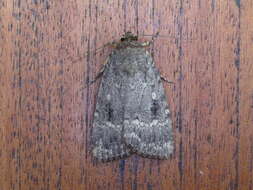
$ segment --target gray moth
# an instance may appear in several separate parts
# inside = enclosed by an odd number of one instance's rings
[[[98,93],[94,115],[92,133],[92,153],[96,160],[103,161],[109,161],[126,157],[132,154],[137,154],[148,158],[167,159],[173,151],[174,146],[173,141],[172,126],[172,122],[170,118],[170,113],[167,102],[159,71],[155,66],[152,57],[144,47],[148,43],[141,43],[137,41],[137,37],[128,32],[121,40],[108,58],[108,62],[104,67],[102,78]]]

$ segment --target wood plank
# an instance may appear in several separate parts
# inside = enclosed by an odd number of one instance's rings
[[[252,63],[253,57],[252,53],[253,49],[252,37],[253,35],[253,25],[251,21],[253,17],[253,5],[252,1],[238,1],[240,6],[240,50],[239,75],[238,73],[240,91],[239,98],[240,98],[239,107],[239,119],[240,130],[239,137],[239,144],[238,177],[238,189],[243,189],[248,190],[253,189],[253,129],[252,131],[253,122],[253,67]]]
[[[238,140],[236,134],[237,127],[235,114],[237,107],[236,99],[238,95],[236,92],[237,84],[237,70],[234,63],[237,57],[235,50],[237,48],[238,30],[238,10],[236,5],[232,1],[223,2],[211,1],[205,2],[201,1],[192,1],[183,3],[183,35],[186,39],[182,46],[182,71],[183,75],[182,81],[183,131],[183,155],[184,159],[183,166],[184,170],[183,175],[183,189],[224,189],[233,188],[236,184],[236,162],[234,158]]]
[[[11,87],[9,83],[5,81],[11,81],[12,72],[11,64],[7,65],[6,66],[5,62],[11,63],[12,43],[8,43],[11,39],[12,34],[9,27],[10,26],[11,14],[12,8],[11,10],[10,5],[5,2],[0,2],[0,23],[1,27],[0,40],[0,44],[5,44],[5,46],[0,46],[0,87],[1,85],[0,92],[0,126],[1,124],[0,131],[0,170],[2,171],[0,174],[0,187],[7,188],[11,189],[9,183],[8,185],[5,181],[9,179],[11,181],[12,179],[7,167],[9,163],[9,155],[11,144],[7,141],[9,140],[7,136],[8,132],[7,126],[11,127],[9,125],[10,121],[10,110],[15,105],[10,101],[10,97],[6,96],[6,92],[11,92]],[[15,165],[8,169],[10,171],[14,170]],[[14,162],[14,158],[12,161]]]
[[[1,19],[1,30],[0,34],[1,38],[1,51],[0,55],[1,75],[1,114],[0,118],[1,122],[1,135],[3,136],[1,148],[3,161],[2,165],[1,165],[3,169],[1,173],[1,187],[8,189],[14,190],[15,189],[20,190],[20,127],[20,115],[19,117],[20,109],[20,100],[19,93],[21,88],[20,85],[20,71],[19,58],[20,54],[18,45],[19,45],[17,37],[19,33],[20,24],[18,18],[19,9],[19,5],[17,1],[9,2],[11,1],[2,1],[0,7]]]

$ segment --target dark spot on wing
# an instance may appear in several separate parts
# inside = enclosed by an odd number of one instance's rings
[[[160,106],[159,105],[157,100],[154,100],[152,103],[151,109],[152,115],[156,117],[157,116],[157,112],[158,112]]]
[[[111,105],[109,102],[107,105],[106,103],[106,108],[108,115],[108,121],[112,121],[113,115],[113,108],[112,110]]]

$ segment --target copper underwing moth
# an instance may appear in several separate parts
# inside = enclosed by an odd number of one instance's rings
[[[92,149],[93,157],[100,161],[109,161],[126,157],[132,154],[137,154],[145,157],[159,159],[168,159],[173,152],[174,146],[172,127],[172,123],[164,89],[159,71],[155,66],[154,62],[149,52],[144,47],[149,44],[138,42],[137,37],[128,31],[117,45],[108,58],[107,64],[104,67],[102,78],[98,93],[94,115],[92,133]]]

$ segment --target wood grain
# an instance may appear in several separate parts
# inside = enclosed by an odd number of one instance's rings
[[[71,0],[58,1],[46,0],[13,1],[0,0],[0,161],[0,190],[27,190],[31,189],[46,190],[63,190],[80,189],[95,190],[99,189],[144,190],[211,190],[216,189],[223,190],[253,190],[253,53],[253,4],[251,0],[174,1],[112,0],[105,1]],[[99,82],[85,89],[85,84],[96,76],[112,49],[107,43],[118,40],[128,30],[139,35],[140,40],[155,40],[150,48],[157,66],[162,74],[168,79],[174,81],[174,85],[164,84],[172,116],[175,141],[175,151],[169,160],[161,161],[144,158],[135,155],[126,159],[107,163],[95,163],[90,152],[90,139],[91,125]],[[159,31],[159,38],[151,37]]]

